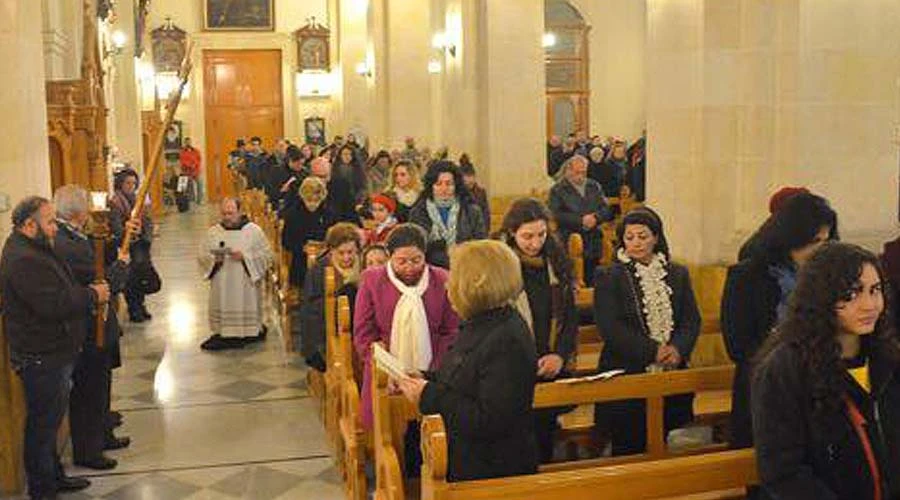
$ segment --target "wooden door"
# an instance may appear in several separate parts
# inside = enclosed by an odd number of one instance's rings
[[[217,201],[226,196],[234,195],[233,184],[227,165],[229,152],[234,149],[237,138],[259,136],[263,141],[263,147],[270,151],[276,139],[283,136],[282,65],[280,50],[205,50],[203,55],[206,139],[205,164],[208,198],[212,201]]]

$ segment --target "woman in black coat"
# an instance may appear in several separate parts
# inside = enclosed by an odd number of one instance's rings
[[[768,336],[770,331],[783,316],[787,309],[788,298],[796,283],[796,271],[823,241],[837,239],[837,217],[824,198],[803,192],[793,197],[760,228],[757,246],[751,257],[729,268],[721,304],[721,323],[724,340],[730,357],[737,365],[732,389],[731,446],[735,448],[752,447],[753,441],[750,402],[750,361]]]
[[[351,308],[351,316],[358,286],[361,266],[360,262],[361,238],[356,225],[341,222],[329,228],[325,237],[326,250],[318,257],[315,265],[309,272],[303,288],[303,297],[300,313],[301,352],[308,366],[321,372],[325,372],[327,367],[325,360],[326,351],[325,282],[325,269],[331,267],[335,272],[335,297],[343,295],[348,297]]]
[[[487,238],[487,230],[480,210],[465,187],[461,173],[456,165],[448,161],[436,161],[429,167],[424,179],[424,190],[410,212],[408,221],[423,227],[429,235],[426,259],[429,264],[445,268],[449,266],[448,249],[457,244],[472,240]]]
[[[606,342],[597,368],[600,372],[621,369],[630,374],[686,369],[700,330],[700,317],[687,269],[671,262],[661,220],[656,213],[647,208],[638,208],[626,214],[617,230],[619,245],[615,262],[607,268],[599,269],[595,284],[595,299],[594,310],[597,325]],[[645,401],[629,400],[596,405],[595,415],[598,431],[608,424],[612,439],[612,452],[614,456],[641,453],[646,449]],[[665,400],[664,423],[666,432],[684,425],[693,419],[693,394],[668,396]]]
[[[349,145],[341,147],[334,161],[332,171],[332,177],[344,179],[351,186],[351,195],[355,203],[360,203],[366,198],[367,185],[367,181],[364,162],[360,157],[356,149]]]
[[[570,261],[557,237],[550,230],[550,213],[543,203],[535,199],[525,198],[514,201],[503,220],[500,236],[513,250],[520,260],[524,289],[516,303],[518,309],[532,330],[538,357],[536,372],[540,381],[551,381],[568,375],[566,366],[574,360],[579,314],[575,304],[575,282]],[[542,462],[550,462],[553,457],[554,434],[558,427],[556,418],[569,408],[535,410],[535,430]]]
[[[753,429],[759,475],[764,492],[773,498],[808,499],[900,499],[900,365],[900,344],[891,325],[883,286],[885,278],[875,255],[854,245],[829,243],[819,249],[802,268],[784,320],[759,352],[752,385]]]
[[[441,414],[448,437],[448,481],[460,481],[534,473],[538,470],[532,411],[537,359],[533,340],[526,323],[510,303],[523,289],[518,259],[508,246],[498,241],[478,241],[462,244],[451,251],[451,272],[447,287],[451,304],[463,321],[455,344],[445,358],[439,371],[428,379],[410,378],[399,381],[401,390],[425,414]]]
[[[328,193],[325,183],[321,179],[314,177],[308,177],[302,181],[298,191],[301,202],[288,205],[282,209],[281,215],[285,223],[282,239],[282,246],[291,252],[290,284],[302,287],[307,273],[307,258],[304,248],[309,241],[324,241],[327,229],[338,220],[330,205],[326,201]]]

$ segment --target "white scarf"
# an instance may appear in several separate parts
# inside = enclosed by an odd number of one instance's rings
[[[432,349],[428,321],[425,307],[422,297],[429,286],[429,268],[425,269],[422,277],[415,286],[407,286],[397,278],[389,262],[386,266],[389,279],[401,294],[400,298],[394,310],[390,344],[390,352],[399,359],[407,370],[428,370],[432,359]]]
[[[674,327],[674,316],[671,299],[673,292],[665,281],[667,274],[667,262],[665,256],[656,252],[648,265],[635,262],[635,274],[643,295],[643,306],[642,310],[649,332],[650,338],[661,344],[668,344]],[[622,263],[629,263],[633,260],[625,254],[624,249],[620,249],[617,256]]]

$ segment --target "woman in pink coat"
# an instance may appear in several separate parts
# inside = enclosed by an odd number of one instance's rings
[[[354,310],[353,340],[356,351],[364,366],[361,405],[362,421],[365,428],[372,429],[372,410],[370,368],[371,347],[374,342],[380,342],[410,370],[431,371],[439,368],[442,358],[456,338],[459,321],[449,302],[445,285],[449,276],[445,270],[425,264],[427,236],[423,229],[413,224],[401,224],[394,228],[386,242],[390,257],[386,265],[367,269],[361,277]]]

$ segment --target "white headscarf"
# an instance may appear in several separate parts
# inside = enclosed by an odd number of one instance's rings
[[[389,262],[386,266],[389,279],[401,294],[400,298],[395,308],[393,318],[390,345],[390,352],[399,359],[407,370],[428,370],[432,359],[432,349],[428,321],[424,302],[422,298],[429,285],[429,268],[425,268],[423,275],[415,286],[408,286],[398,279]]]

